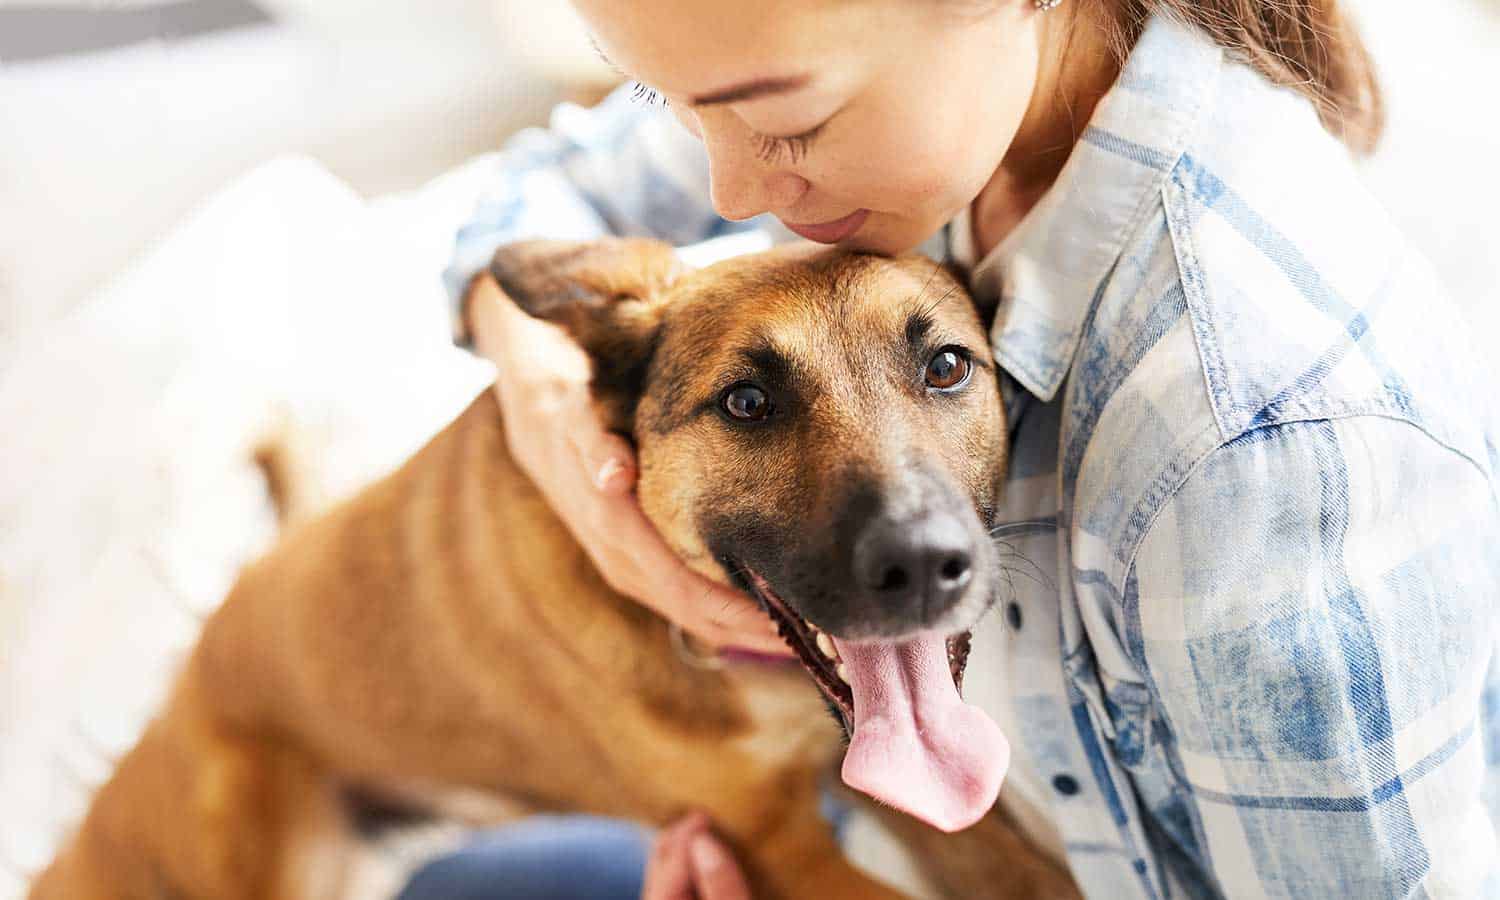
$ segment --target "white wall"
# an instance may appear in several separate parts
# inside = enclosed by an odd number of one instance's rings
[[[1493,334],[1500,322],[1500,129],[1500,3],[1495,0],[1460,0],[1415,4],[1398,0],[1360,0],[1355,4],[1386,89],[1390,120],[1386,140],[1366,168],[1367,181],[1411,239],[1428,255],[1451,290],[1467,307],[1478,326]]]
[[[0,367],[8,339],[71,308],[111,273],[149,249],[153,240],[211,191],[257,163],[285,153],[310,153],[367,195],[412,186],[500,142],[519,126],[540,121],[556,99],[555,90],[511,58],[496,10],[487,0],[390,0],[358,3],[335,0],[268,0],[278,23],[170,43],[151,43],[90,55],[0,66]]]

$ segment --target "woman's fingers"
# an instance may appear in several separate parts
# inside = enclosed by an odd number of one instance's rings
[[[773,632],[769,618],[750,599],[689,569],[671,550],[641,510],[633,492],[636,473],[635,457],[628,442],[591,423],[577,423],[572,446],[581,469],[591,473],[598,495],[579,500],[584,505],[595,504],[594,514],[580,516],[587,522],[574,531],[589,533],[593,545],[585,545],[607,582],[617,590],[649,606],[712,646],[736,646],[767,654],[791,656],[793,651]]]
[[[692,866],[688,851],[688,840],[693,833],[691,820],[685,817],[658,834],[647,862],[643,883],[642,900],[694,900]]]
[[[607,496],[626,496],[635,488],[636,470],[633,448],[626,440],[601,428],[591,420],[575,429],[572,438],[575,453],[583,470],[589,474],[595,489]]]
[[[597,498],[603,506],[597,518],[609,531],[590,553],[613,588],[651,607],[713,646],[736,646],[768,654],[791,656],[793,651],[773,632],[770,618],[747,597],[692,571],[673,553],[647,519],[632,495]]]
[[[670,596],[662,602],[680,604],[681,615],[666,613],[674,619],[693,617],[697,625],[693,633],[716,647],[739,647],[774,656],[795,657],[794,652],[779,635],[773,622],[766,613],[744,594],[707,579],[690,570],[685,570],[686,583],[678,586],[675,600]]]
[[[750,900],[749,888],[743,873],[727,848],[707,828],[690,834],[689,843],[693,885],[700,900]]]
[[[743,872],[726,846],[712,833],[707,816],[700,812],[694,812],[680,819],[658,835],[646,867],[642,900],[750,900],[750,892]]]

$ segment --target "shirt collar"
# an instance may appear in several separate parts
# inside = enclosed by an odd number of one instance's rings
[[[970,284],[977,297],[999,299],[991,337],[996,360],[1025,388],[1044,402],[1054,399],[1071,366],[1087,318],[1134,227],[1152,207],[1149,202],[1181,156],[1218,81],[1223,52],[1208,36],[1163,16],[1154,17],[1139,38],[1114,86],[1102,99],[1054,185],[1001,243],[976,265],[968,209],[953,221],[950,231],[952,256],[971,270]]]

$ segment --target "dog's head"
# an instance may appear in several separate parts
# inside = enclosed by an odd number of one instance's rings
[[[961,827],[977,805],[987,809],[1000,776],[985,760],[956,763],[953,756],[1006,753],[974,711],[957,703],[970,628],[995,601],[1004,573],[988,527],[1003,484],[1007,444],[1003,410],[983,324],[968,294],[945,269],[921,257],[892,259],[800,246],[732,259],[701,270],[687,270],[668,246],[654,241],[610,240],[592,243],[525,242],[501,249],[491,268],[503,290],[530,314],[561,324],[594,359],[594,393],[610,427],[635,437],[640,469],[638,495],[644,510],[671,546],[697,571],[739,585],[765,606],[854,737],[843,772],[847,781],[942,827]],[[938,780],[938,799],[912,799],[911,780]],[[896,767],[885,757],[920,756]]]

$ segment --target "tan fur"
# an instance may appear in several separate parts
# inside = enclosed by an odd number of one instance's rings
[[[586,811],[661,825],[694,808],[707,810],[750,876],[757,897],[877,898],[895,895],[846,864],[817,811],[818,782],[839,752],[838,731],[803,672],[743,666],[710,673],[686,666],[672,649],[665,623],[644,607],[612,592],[509,455],[498,406],[485,394],[396,473],[321,517],[292,525],[273,552],[247,569],[205,629],[165,708],[97,795],[78,832],[33,886],[32,898],[291,898],[334,895],[342,878],[335,849],[347,830],[338,789],[353,784],[404,796],[438,786],[494,796],[512,809]],[[683,491],[712,484],[713,475],[691,464],[692,439],[652,445],[643,437],[642,501],[677,545],[706,570],[714,570],[677,510],[705,499]],[[866,276],[906,296],[921,285],[907,268],[893,263]],[[698,280],[728,290],[737,270],[732,265]],[[776,315],[775,304],[737,309],[736,316]],[[796,267],[795,259],[755,262],[768,272]],[[815,465],[812,452],[787,465]],[[835,277],[812,269],[799,278]]]
[[[980,900],[984,898],[1031,898],[1035,900],[1074,900],[1082,897],[1069,874],[1028,843],[997,804],[981,821],[959,833],[947,834],[890,808],[878,804],[840,785],[837,789],[843,798],[875,818],[906,850],[930,886],[951,900]]]

